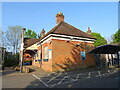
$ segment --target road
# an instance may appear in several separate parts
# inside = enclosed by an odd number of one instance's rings
[[[2,87],[5,88],[118,88],[118,86],[120,79],[120,71],[112,71],[106,70],[108,71],[99,71],[84,73],[64,73],[58,72],[60,73],[55,73],[44,75],[43,76],[37,73],[38,74],[31,74],[15,75],[8,75],[2,76],[3,81],[2,82]]]

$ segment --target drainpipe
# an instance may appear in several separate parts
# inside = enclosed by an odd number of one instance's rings
[[[40,60],[41,58],[40,64],[40,68],[42,68],[42,44],[40,44],[40,50],[41,48],[40,57],[41,55]]]

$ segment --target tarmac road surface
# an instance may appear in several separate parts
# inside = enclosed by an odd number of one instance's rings
[[[40,75],[40,73],[17,75],[6,75],[1,77],[3,77],[2,86],[4,88],[118,88],[118,86],[120,78],[120,73],[119,71],[111,70],[103,70],[99,71],[96,71],[84,73],[74,72],[67,72],[63,73],[61,72],[55,73],[51,73],[44,75]]]

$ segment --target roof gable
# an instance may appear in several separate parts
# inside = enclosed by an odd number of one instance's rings
[[[41,39],[36,39],[28,38],[24,38],[24,48],[26,48],[34,44],[40,40]]]

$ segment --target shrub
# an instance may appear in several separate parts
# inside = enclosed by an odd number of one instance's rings
[[[4,70],[4,61],[2,61],[2,70]]]
[[[11,55],[13,54],[10,55],[6,54],[4,59],[4,63],[5,67],[17,66],[19,63],[19,54],[17,54]]]

